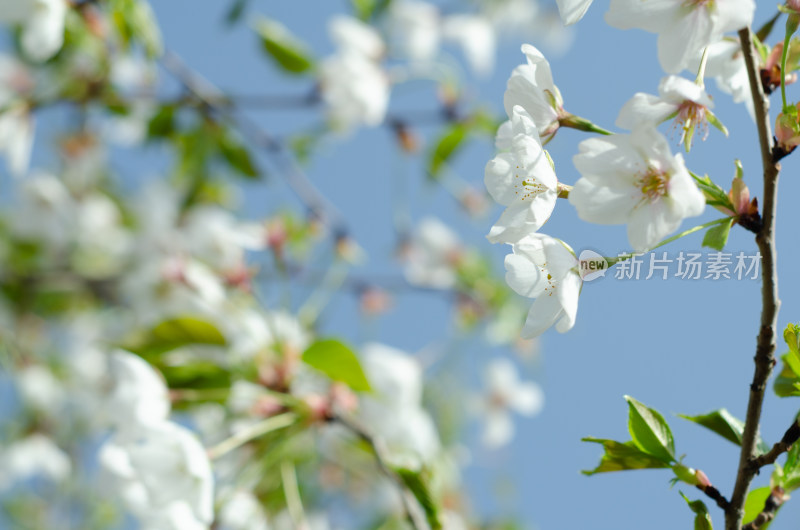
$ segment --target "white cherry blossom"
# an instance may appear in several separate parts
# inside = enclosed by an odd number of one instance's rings
[[[406,254],[406,266],[404,271],[405,277],[410,284],[441,289],[448,289],[454,286],[457,280],[456,268],[462,257],[464,251],[463,246],[456,233],[439,220],[432,217],[427,217],[420,222],[409,244]]]
[[[593,0],[557,0],[558,10],[565,25],[571,25],[581,20],[590,6]]]
[[[582,176],[570,192],[569,200],[576,208],[580,219],[601,224],[628,224],[628,241],[638,253],[652,247],[678,228],[684,218],[700,215],[705,207],[704,197],[687,170],[682,156],[671,154],[667,140],[652,127],[637,127],[630,135],[616,135],[586,140],[579,145],[579,154],[574,157],[574,164]]]
[[[689,66],[692,60],[701,55],[704,48],[721,39],[724,33],[741,29],[751,24],[756,4],[753,0],[660,0],[656,2],[648,2],[641,0],[611,0],[610,8],[605,17],[609,25],[622,29],[638,28],[658,34],[658,55],[661,66],[668,73],[676,73]]]
[[[144,426],[132,431],[117,432],[102,445],[99,454],[100,463],[111,484],[119,493],[127,508],[147,526],[149,521],[170,521],[170,527],[183,529],[204,528],[213,521],[213,477],[211,467],[205,450],[194,434],[180,425],[166,420],[156,424]],[[158,528],[157,524],[151,523],[151,527]]]
[[[685,143],[688,151],[695,130],[700,129],[704,132],[703,140],[707,136],[708,122],[720,127],[727,132],[711,111],[714,104],[702,85],[681,77],[671,75],[662,79],[659,85],[659,96],[643,93],[637,93],[622,108],[616,121],[618,127],[631,130],[641,125],[654,126],[675,117],[675,125],[681,129],[680,143]]]
[[[71,461],[67,454],[62,450],[49,438],[41,434],[33,434],[10,444],[0,452],[0,491],[13,487],[15,483],[35,477],[44,477],[51,481],[59,482],[68,478],[72,469]]]
[[[532,416],[541,411],[544,401],[544,395],[540,387],[532,382],[521,381],[513,363],[507,359],[502,358],[493,360],[487,366],[484,377],[486,388],[484,393],[480,398],[477,404],[477,412],[481,414],[485,422],[483,437],[483,443],[489,448],[498,448],[510,442],[514,433],[514,425],[511,412],[515,412],[525,416]]]
[[[340,53],[327,58],[320,66],[320,82],[323,99],[327,107],[328,117],[334,127],[345,131],[360,125],[376,126],[383,122],[388,106],[389,98],[389,81],[384,71],[372,60],[355,53]]]
[[[444,38],[457,44],[462,48],[471,69],[479,75],[488,75],[493,70],[496,47],[496,41],[495,30],[485,17],[467,14],[454,14],[444,18],[442,22],[442,33]]]
[[[372,393],[361,396],[359,403],[359,416],[374,433],[382,438],[391,452],[398,457],[416,458],[422,463],[430,463],[441,448],[435,425],[431,418],[422,406],[423,377],[422,368],[416,360],[404,352],[381,344],[374,343],[365,345],[362,351],[363,356],[362,365],[373,389]]]
[[[413,0],[392,2],[388,15],[388,29],[391,46],[397,50],[399,54],[415,62],[426,62],[432,60],[438,52],[441,38],[439,15],[438,8],[430,3]]]
[[[21,44],[26,55],[34,61],[41,62],[48,60],[60,50],[64,41],[64,34],[65,20],[68,6],[66,0],[0,0],[0,22],[12,24],[20,24],[22,28]]]
[[[562,333],[570,330],[574,325],[577,312],[579,295],[583,283],[579,271],[579,263],[572,250],[561,241],[543,234],[530,234],[512,245],[513,253],[505,257],[506,283],[517,293],[535,300],[529,311],[521,334],[522,338],[534,338],[553,325]]]
[[[557,198],[557,177],[543,148],[534,122],[522,107],[516,106],[512,111],[510,152],[499,154],[486,165],[484,182],[489,192],[497,202],[507,207],[487,237],[491,242],[513,243],[527,234],[538,231],[549,218],[555,206]]]
[[[507,83],[507,88],[504,95],[504,107],[509,119],[513,114],[513,110],[515,106],[519,105],[528,113],[537,127],[540,136],[545,142],[550,140],[559,127],[559,119],[563,112],[563,101],[560,93],[553,80],[549,63],[538,49],[526,43],[521,49],[527,58],[527,64],[521,65],[515,68]]]

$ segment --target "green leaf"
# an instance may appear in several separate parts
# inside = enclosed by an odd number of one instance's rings
[[[748,494],[746,499],[744,508],[745,512],[742,521],[743,524],[747,524],[754,520],[764,508],[767,499],[771,493],[771,488],[768,486],[752,490]],[[760,530],[764,530],[770,525],[768,523],[760,527]]]
[[[718,434],[724,438],[740,446],[744,427],[744,423],[740,420],[729,413],[726,409],[722,408],[702,415],[691,416],[679,414],[678,416],[682,418],[698,424]],[[757,449],[760,455],[766,452],[770,449],[759,435],[757,442]]]
[[[391,5],[391,0],[351,0],[351,3],[357,17],[362,20],[367,21],[378,16],[386,10]]]
[[[665,468],[670,467],[668,463],[641,450],[631,441],[624,443],[612,440],[587,437],[581,441],[602,444],[605,452],[600,463],[595,469],[581,471],[586,475],[591,475],[599,473],[641,469],[648,469]]]
[[[703,239],[702,246],[709,247],[721,251],[727,242],[731,228],[736,218],[732,217],[726,222],[715,225],[708,229]]]
[[[169,388],[188,389],[224,389],[230,387],[231,383],[231,376],[228,370],[213,362],[201,360],[179,365],[169,365],[159,364],[158,367],[160,371],[164,376],[168,384]]]
[[[139,42],[144,48],[149,57],[155,57],[163,54],[163,43],[157,21],[152,9],[148,3],[135,0],[111,0],[110,5],[111,18],[125,48],[129,47],[134,42]]]
[[[404,484],[412,493],[424,510],[428,523],[432,530],[439,530],[443,527],[439,515],[439,508],[434,500],[427,481],[423,474],[417,471],[406,468],[397,467],[393,469],[398,475]]]
[[[247,7],[250,0],[235,0],[228,11],[225,17],[225,23],[230,26],[231,26],[239,22]]]
[[[780,356],[784,363],[782,368],[775,380],[773,388],[775,393],[780,397],[785,397],[800,396],[800,357],[790,352]]]
[[[335,339],[317,340],[303,353],[302,360],[309,365],[326,374],[330,379],[345,383],[352,389],[358,391],[370,391],[371,387],[356,355],[347,345]]]
[[[158,324],[133,344],[126,346],[128,350],[143,356],[151,356],[158,355],[177,348],[190,345],[213,345],[224,346],[227,342],[224,336],[213,323],[190,316],[183,316],[166,320]]]
[[[780,483],[784,489],[788,492],[792,491],[800,487],[800,443],[794,443],[787,453],[787,458],[782,469],[782,477]]]
[[[221,154],[231,167],[244,176],[252,178],[258,178],[260,174],[247,148],[233,135],[229,132],[223,131],[219,138],[218,146]]]
[[[679,492],[690,508],[696,515],[694,523],[694,530],[713,530],[712,521],[706,505],[700,500],[690,501],[683,492]]]
[[[261,39],[263,48],[274,61],[287,72],[294,74],[304,73],[314,68],[314,61],[306,45],[289,32],[287,28],[278,22],[261,16],[255,25],[255,29]]]
[[[785,329],[783,336],[786,343],[792,353],[796,355],[800,355],[800,325],[789,323]]]
[[[429,156],[427,171],[430,179],[437,180],[444,166],[461,146],[467,136],[468,128],[462,123],[454,123],[446,129],[436,142],[434,147]]]
[[[175,106],[171,105],[163,105],[150,120],[148,127],[148,138],[164,138],[170,136],[175,130],[174,116],[175,112]]]
[[[655,410],[648,407],[629,396],[624,396],[629,405],[629,431],[636,446],[647,453],[668,463],[674,462],[674,442],[672,434],[668,425],[661,414]]]

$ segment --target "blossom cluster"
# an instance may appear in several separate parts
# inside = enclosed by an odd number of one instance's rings
[[[622,107],[615,125],[631,132],[614,134],[566,111],[547,60],[538,49],[530,45],[521,46],[527,62],[512,71],[503,100],[508,119],[497,131],[496,146],[500,152],[485,167],[485,185],[494,199],[506,208],[487,236],[491,242],[510,244],[513,252],[505,260],[508,284],[519,294],[534,299],[522,332],[523,337],[535,337],[554,324],[561,333],[573,328],[582,284],[581,268],[574,251],[568,244],[539,232],[553,213],[558,197],[566,197],[582,220],[600,224],[627,224],[628,241],[635,253],[643,253],[657,246],[678,229],[684,219],[702,214],[707,200],[680,153],[674,155],[667,140],[655,127],[674,118],[681,131],[680,143],[690,150],[695,130],[709,127],[709,123],[727,135],[727,131],[713,113],[713,102],[705,90],[704,75],[714,76],[723,90],[733,94],[736,101],[745,100],[744,62],[729,49],[724,33],[750,26],[756,5],[750,0],[731,0],[716,2],[664,2],[653,7],[634,0],[613,0],[605,19],[619,29],[639,28],[658,34],[658,58],[668,76],[661,81],[658,96],[638,92]],[[582,141],[572,161],[582,177],[570,186],[558,180],[553,162],[544,147],[565,126],[601,135]],[[582,18],[592,1],[564,1],[558,3],[565,24],[572,24]],[[673,74],[699,65],[699,73],[694,81]]]

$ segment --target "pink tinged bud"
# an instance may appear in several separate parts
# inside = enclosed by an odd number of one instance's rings
[[[303,399],[303,400],[309,409],[311,421],[326,421],[331,415],[331,402],[328,397],[315,394],[310,394]]]
[[[350,413],[355,411],[358,407],[358,397],[351,389],[344,384],[340,383],[335,383],[331,386],[330,393],[330,402],[340,410]]]
[[[797,12],[800,12],[800,0],[787,0],[786,5],[788,8]]]
[[[789,150],[800,144],[800,124],[798,124],[797,115],[780,113],[776,119],[775,132],[775,136],[780,146],[787,150]]]
[[[766,62],[764,68],[770,71],[776,67],[780,67],[781,58],[783,49],[783,42],[776,44],[771,50]]]
[[[368,287],[360,294],[360,308],[363,313],[370,316],[376,316],[386,312],[392,306],[392,300],[390,295],[384,290],[372,287]]]
[[[748,188],[742,178],[734,178],[732,184],[729,196],[735,209],[735,214],[740,215],[750,213],[750,193]]]
[[[699,469],[695,471],[695,477],[698,481],[698,485],[704,488],[708,487],[712,485],[710,481],[703,471]]]

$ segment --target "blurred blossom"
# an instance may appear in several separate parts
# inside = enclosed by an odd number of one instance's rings
[[[147,362],[137,355],[122,351],[116,351],[109,356],[109,371],[113,384],[112,389],[105,403],[109,421],[120,429],[135,431],[145,426],[161,423],[167,419],[171,407],[167,387],[160,374]]]
[[[457,234],[436,218],[428,217],[420,222],[410,242],[404,258],[406,260],[405,275],[408,282],[415,285],[440,289],[448,289],[455,286],[457,278],[456,269],[463,254],[463,246],[458,238]]]
[[[267,522],[266,514],[259,500],[250,491],[239,489],[234,491],[224,500],[215,523],[217,530],[269,530],[270,527]]]
[[[400,55],[413,61],[424,63],[433,60],[438,53],[440,38],[438,8],[430,3],[413,0],[393,2],[389,10],[388,22],[389,26],[388,30],[393,48],[397,50]]]
[[[213,477],[211,467],[204,448],[193,434],[185,428],[172,422],[163,421],[155,424],[144,426],[134,431],[116,433],[104,443],[100,450],[99,459],[110,485],[118,492],[128,510],[142,520],[144,526],[151,524],[153,528],[158,528],[157,522],[171,521],[171,527],[184,529],[205,528],[213,521]]]
[[[31,59],[38,62],[44,62],[57,53],[62,47],[64,40],[64,29],[68,6],[66,0],[0,0],[0,22],[11,24],[19,24],[22,28],[21,42],[23,51]]]
[[[373,393],[362,395],[360,401],[359,416],[370,429],[373,434],[381,438],[396,458],[411,458],[421,463],[430,463],[440,450],[440,444],[435,424],[422,405],[423,378],[422,369],[416,360],[402,351],[381,344],[373,343],[364,346],[362,350],[362,365],[373,389]]]
[[[442,33],[445,39],[452,41],[462,48],[468,63],[473,71],[482,76],[489,75],[493,69],[496,51],[496,38],[494,29],[487,19],[479,15],[460,14],[444,17],[442,24]]]
[[[511,361],[504,359],[495,359],[488,364],[485,374],[486,391],[476,404],[476,411],[483,416],[485,423],[483,442],[489,448],[499,448],[512,440],[514,432],[514,426],[511,411],[526,416],[533,416],[541,411],[544,401],[544,396],[540,387],[534,383],[520,380],[516,369]]]
[[[389,79],[377,61],[382,45],[381,38],[374,29],[353,18],[337,17],[328,24],[332,39],[339,46],[335,54],[327,58],[321,63],[319,73],[320,88],[332,126],[338,130],[346,132],[360,125],[377,126],[383,122],[388,107],[390,91]]]
[[[39,477],[55,482],[64,480],[69,477],[72,466],[69,457],[49,438],[41,434],[32,434],[24,438],[16,441],[0,451],[0,491],[10,488],[19,482]]]
[[[63,403],[64,397],[64,390],[61,383],[56,379],[51,370],[42,365],[31,365],[24,368],[15,374],[15,382],[22,398],[25,403],[37,411],[43,412],[56,411]]]

